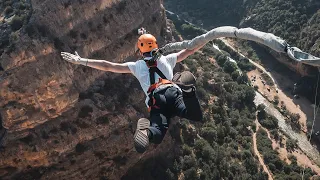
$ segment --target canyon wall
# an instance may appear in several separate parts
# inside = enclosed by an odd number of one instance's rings
[[[144,27],[159,39],[160,44],[166,42],[165,37],[173,38],[168,29],[162,0],[151,1],[145,0],[81,0],[77,1],[65,0],[48,1],[32,0],[29,3],[30,11],[28,19],[19,30],[9,30],[10,17],[2,21],[3,28],[8,27],[8,34],[10,38],[10,49],[2,47],[0,75],[0,110],[3,127],[9,130],[0,153],[0,179],[118,179],[141,158],[159,152],[164,153],[171,148],[171,140],[163,144],[164,148],[158,148],[143,155],[136,153],[133,147],[132,139],[137,119],[148,115],[144,102],[145,97],[137,80],[131,74],[116,74],[95,70],[91,68],[66,62],[60,56],[61,51],[72,52],[76,51],[83,57],[109,60],[115,62],[122,62],[135,60],[135,44],[138,37],[137,31],[139,27]]]

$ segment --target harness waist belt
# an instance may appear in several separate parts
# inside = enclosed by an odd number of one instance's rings
[[[156,93],[168,88],[174,86],[173,84],[164,84],[159,86],[152,92],[155,93]]]
[[[180,92],[181,90],[181,88],[176,84],[164,84],[159,86],[152,92],[155,93],[159,92],[170,87],[176,87]]]

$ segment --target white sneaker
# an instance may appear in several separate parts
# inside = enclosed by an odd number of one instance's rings
[[[134,145],[137,152],[141,153],[145,152],[149,144],[148,129],[150,126],[150,122],[149,120],[145,118],[142,118],[138,120],[137,124],[137,128],[134,135]]]

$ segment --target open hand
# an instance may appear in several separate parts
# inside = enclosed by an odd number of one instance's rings
[[[85,65],[87,64],[87,60],[84,59],[79,56],[77,52],[75,52],[75,55],[67,52],[61,52],[61,55],[63,59],[74,64],[80,64]]]

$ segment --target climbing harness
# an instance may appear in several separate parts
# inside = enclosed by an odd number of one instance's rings
[[[173,86],[173,82],[167,79],[163,73],[161,72],[157,66],[157,62],[160,57],[162,56],[160,52],[156,49],[155,49],[150,52],[151,59],[144,59],[148,68],[149,68],[150,86],[147,92],[149,97],[149,99],[148,106],[149,106],[148,110],[151,111],[151,108],[154,108],[159,109],[159,108],[156,104],[156,100],[154,97],[154,95],[155,93],[165,89]],[[155,76],[156,72],[160,77],[158,81],[159,82],[155,82]]]
[[[149,104],[149,109],[154,108],[158,109],[159,108],[156,104],[156,100],[155,100],[154,96],[156,93],[173,86],[179,87],[183,93],[183,97],[191,97],[195,96],[195,92],[196,90],[195,86],[196,80],[195,76],[190,72],[189,71],[177,72],[173,77],[171,81],[167,79],[163,73],[157,68],[157,61],[160,57],[161,53],[157,51],[154,55],[150,60],[145,60],[149,69],[150,82],[150,86],[147,92],[149,93],[149,99],[148,106]],[[155,73],[156,73],[160,76],[159,80],[156,84],[155,82]]]

